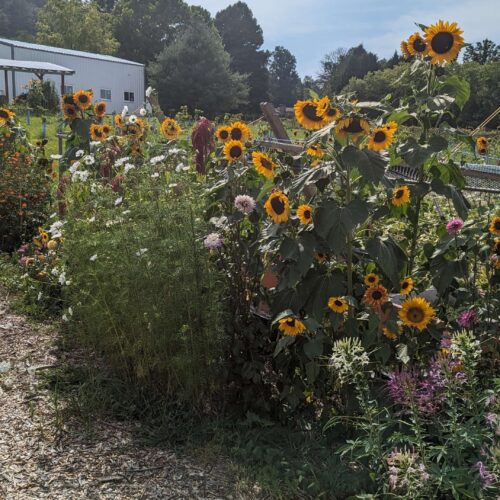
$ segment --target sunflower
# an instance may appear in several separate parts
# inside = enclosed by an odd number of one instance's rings
[[[166,117],[161,124],[160,129],[161,132],[164,137],[169,140],[173,140],[178,138],[182,131],[182,130],[178,123],[175,119],[170,118]]]
[[[444,61],[451,61],[455,59],[464,43],[464,40],[461,35],[464,32],[458,27],[457,23],[451,23],[440,21],[438,23],[430,26],[425,31],[425,42],[428,48],[428,54],[431,58],[431,63],[434,64]]]
[[[339,120],[335,128],[336,135],[340,138],[345,139],[349,136],[352,140],[356,140],[360,135],[365,134],[369,134],[369,124],[367,120],[356,117],[351,118],[346,118]]]
[[[493,234],[496,235],[500,235],[500,216],[495,216],[492,220],[489,227],[489,231]]]
[[[237,121],[229,125],[229,133],[230,139],[236,141],[240,141],[244,143],[248,141],[251,137],[251,132],[249,127],[243,122]]]
[[[235,140],[230,140],[225,143],[224,148],[224,155],[227,161],[231,163],[235,162],[242,159],[245,149],[243,142]]]
[[[398,125],[395,121],[391,121],[387,123],[386,122],[385,126],[387,129],[392,131],[395,133],[398,127]]]
[[[410,36],[407,42],[407,49],[409,53],[413,56],[425,56],[429,50],[427,45],[418,32],[417,32]]]
[[[401,51],[404,58],[410,58],[411,56],[411,54],[408,49],[408,45],[407,41],[402,41],[400,45]]]
[[[329,97],[325,96],[316,102],[316,114],[319,116],[323,116],[326,112],[330,106],[330,101]]]
[[[43,243],[47,243],[50,239],[50,238],[47,232],[42,232],[41,235],[41,239]]]
[[[323,263],[327,261],[328,261],[328,256],[325,254],[320,252],[316,252],[314,256],[315,260],[319,263]]]
[[[94,112],[97,117],[102,118],[106,113],[106,103],[103,101],[99,101],[101,102],[97,102],[94,106]]]
[[[337,313],[342,313],[348,310],[348,304],[344,297],[330,297],[328,301],[328,307],[333,311]]]
[[[74,92],[73,98],[76,105],[79,109],[83,110],[87,109],[91,107],[92,103],[93,92],[89,90],[89,91],[84,90],[80,90],[75,93]]]
[[[73,105],[69,104],[65,104],[63,107],[63,113],[65,118],[69,120],[73,120],[77,117],[78,113],[78,109]]]
[[[297,121],[305,128],[309,130],[316,130],[321,129],[324,125],[324,121],[322,116],[318,115],[318,101],[308,100],[304,101],[300,100],[295,103],[294,108],[295,116]]]
[[[408,186],[404,185],[396,188],[393,191],[391,202],[394,206],[400,206],[405,204],[409,202],[410,196],[410,190]]]
[[[116,127],[121,128],[123,125],[123,119],[121,115],[122,114],[116,114],[114,117],[114,123]]]
[[[484,147],[488,145],[488,140],[483,136],[481,136],[477,138],[476,141],[477,146],[480,147],[480,146]]]
[[[286,336],[295,336],[300,334],[304,332],[306,328],[303,322],[291,316],[289,316],[279,320],[279,330]]]
[[[313,220],[312,214],[313,210],[312,207],[306,204],[303,204],[298,207],[296,212],[301,224],[305,225],[310,224]]]
[[[384,286],[380,285],[375,285],[377,286],[372,286],[367,288],[364,295],[363,300],[366,304],[373,306],[378,306],[383,304],[387,302],[388,296],[388,291]]]
[[[329,106],[329,107],[322,116],[323,120],[323,125],[326,125],[330,123],[338,120],[342,115],[341,111],[337,108],[333,106]]]
[[[73,94],[64,94],[62,98],[62,105],[69,104],[76,106],[75,100]]]
[[[391,144],[393,140],[393,136],[395,132],[395,130],[386,126],[382,127],[378,127],[374,129],[369,139],[368,145],[368,149],[375,151],[379,151],[387,149]]]
[[[394,332],[386,327],[383,328],[382,332],[385,336],[391,340],[395,340],[403,333],[402,326],[399,322],[397,327],[397,333]]]
[[[364,277],[364,281],[365,285],[369,286],[369,287],[378,285],[380,280],[379,276],[377,274],[373,273],[369,273]]]
[[[407,327],[414,327],[421,331],[426,327],[435,314],[434,310],[430,304],[426,299],[419,297],[415,297],[406,300],[402,303],[402,307],[398,313],[400,319]]]
[[[230,127],[226,126],[220,126],[216,131],[216,135],[217,139],[221,142],[226,142],[230,137]]]
[[[401,282],[400,287],[400,294],[406,295],[410,293],[412,290],[414,285],[413,280],[411,277],[407,277]]]
[[[111,128],[110,125],[106,124],[103,124],[101,128],[104,135],[108,137],[111,132]]]
[[[500,269],[500,238],[495,238],[494,243],[491,250],[491,261],[495,269]]]
[[[91,124],[90,129],[90,136],[93,141],[103,142],[105,139],[104,132],[103,134],[102,126],[95,124]]]
[[[269,217],[272,218],[275,223],[279,224],[288,220],[289,205],[289,201],[287,196],[283,192],[279,191],[274,191],[269,197],[264,206]]]
[[[314,156],[318,158],[322,158],[325,154],[321,144],[316,144],[309,146],[309,147],[306,151],[307,155]]]
[[[257,171],[262,175],[269,179],[274,178],[276,165],[272,157],[264,153],[260,152],[252,152],[252,161]]]
[[[3,126],[12,119],[15,115],[13,112],[5,108],[0,108],[0,126]]]

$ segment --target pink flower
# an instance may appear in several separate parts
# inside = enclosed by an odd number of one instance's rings
[[[460,218],[456,218],[451,220],[447,223],[446,228],[447,232],[451,235],[455,235],[459,234],[462,229],[464,225],[464,223]]]
[[[20,258],[18,262],[19,264],[20,265],[24,267],[25,265],[26,267],[27,261],[27,257],[24,256]]]
[[[207,235],[203,243],[204,243],[205,248],[210,249],[220,248],[223,244],[223,240],[219,234],[217,233],[212,233],[208,235]]]
[[[255,208],[255,200],[251,196],[245,195],[238,195],[235,199],[234,204],[235,208],[239,211],[245,214],[250,214]]]
[[[477,314],[475,310],[471,309],[472,310],[467,310],[462,312],[459,316],[457,320],[458,323],[461,327],[466,328],[470,328],[474,323],[476,319],[477,315]]]

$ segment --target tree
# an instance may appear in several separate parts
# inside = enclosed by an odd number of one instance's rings
[[[95,3],[86,3],[79,0],[47,0],[46,4],[39,12],[37,26],[37,39],[38,43],[54,46],[105,54],[113,54],[117,51],[119,44],[112,34],[111,16],[106,13],[100,12]]]
[[[36,22],[38,10],[43,6],[46,0],[2,0],[0,3],[0,36],[13,39],[18,39],[32,41],[36,33]]]
[[[98,7],[102,12],[112,12],[115,6],[117,0],[92,0]]]
[[[217,113],[234,111],[247,103],[248,91],[244,76],[233,72],[230,68],[230,56],[225,50],[221,39],[216,30],[211,28],[201,19],[193,19],[176,41],[164,48],[157,58],[155,62],[150,65],[149,72],[152,84],[159,92],[160,105],[166,110],[177,110],[183,105],[187,105],[191,110],[202,109],[208,117],[212,117]]]
[[[292,105],[296,100],[300,90],[301,81],[296,70],[296,59],[289,50],[281,46],[277,46],[272,53],[269,67],[270,81],[270,88],[272,99],[275,104],[279,104]]]
[[[222,38],[226,50],[231,56],[231,69],[236,72],[247,75],[250,90],[249,99],[249,111],[256,111],[260,102],[268,99],[269,77],[267,66],[269,55],[267,51],[259,50],[263,43],[263,33],[261,29],[248,6],[240,1],[215,14],[215,24]]]
[[[392,68],[403,61],[404,57],[397,52],[399,51],[395,51],[392,57],[386,61],[384,60],[379,62],[383,68]]]
[[[131,60],[143,63],[150,63],[168,45],[173,42],[177,34],[182,31],[191,16],[188,6],[181,0],[117,0],[113,13],[114,21],[114,35],[120,43],[119,56]]]
[[[359,46],[350,48],[349,50],[341,49],[337,49],[336,51],[326,55],[322,62],[322,70],[319,79],[323,86],[323,92],[327,94],[333,94],[339,92],[349,81],[353,77],[361,78],[369,72],[381,69],[376,54],[369,52],[368,53],[361,43]]]
[[[495,44],[494,42],[488,39],[485,39],[481,42],[476,42],[473,46],[472,44],[467,46],[464,55],[464,62],[476,62],[480,64],[487,64],[487,63],[500,61],[500,46]]]
[[[311,91],[319,95],[321,92],[321,88],[318,80],[313,77],[309,75],[306,75],[303,80],[301,84],[301,91],[300,95],[302,99],[307,99],[311,98]]]

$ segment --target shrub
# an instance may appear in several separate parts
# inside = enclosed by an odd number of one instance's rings
[[[59,111],[59,98],[53,82],[49,81],[32,80],[27,84],[26,103],[36,113],[42,113],[47,112],[54,113]]]

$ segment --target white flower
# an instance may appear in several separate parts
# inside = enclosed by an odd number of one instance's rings
[[[139,111],[140,116],[143,117],[147,115],[147,112],[145,108],[141,108]]]
[[[37,301],[40,301],[43,295],[42,292],[39,292],[37,297]]]
[[[140,250],[136,252],[136,255],[139,257],[145,254],[148,250],[147,248],[141,248]]]
[[[95,222],[95,216],[90,217],[92,218],[87,219],[87,223],[88,222],[90,223]]]
[[[58,154],[54,154],[49,157],[53,160],[60,160],[62,157],[63,156]]]
[[[73,316],[73,311],[72,307],[69,307],[68,310],[68,314],[69,312],[70,316]]]
[[[154,173],[150,176],[153,178],[157,178],[161,175],[157,172]]]
[[[117,167],[119,167],[121,166],[130,160],[130,157],[124,157],[117,160],[116,160],[114,165]]]
[[[175,170],[176,172],[180,172],[184,170],[184,165],[183,163],[179,163],[176,167]]]
[[[65,272],[62,272],[59,276],[58,280],[59,284],[64,285],[67,283],[66,276],[65,277]]]
[[[150,159],[150,163],[153,165],[157,165],[156,164],[161,162],[166,159],[164,155],[158,155],[160,156],[156,156]]]
[[[121,213],[124,215],[128,215],[127,214],[131,213],[131,210],[125,210]]]
[[[124,106],[121,114],[122,118],[123,119],[126,115],[128,112],[129,111],[128,106]]]
[[[145,93],[147,98],[148,98],[152,95],[153,91],[153,89],[150,85],[146,90],[146,92]]]
[[[210,249],[218,248],[222,246],[223,244],[223,240],[221,236],[217,233],[212,233],[208,235],[207,235],[203,242],[205,247],[205,248]]]
[[[98,256],[96,255],[98,254],[96,254],[92,255],[89,259],[91,262],[95,262],[96,261]]]
[[[69,171],[72,174],[80,167],[81,163],[79,162],[75,162],[70,166]]]
[[[72,177],[72,181],[79,181],[77,180],[84,182],[88,179],[89,173],[89,172],[85,170],[83,171],[77,171],[73,173]]]
[[[95,159],[93,155],[89,155],[84,158],[84,163],[88,166],[90,166],[94,164],[95,163]]]
[[[114,205],[117,206],[121,204],[123,200],[123,199],[124,198],[120,197],[116,199]]]
[[[134,114],[132,114],[129,118],[129,120],[128,120],[130,124],[134,124],[136,123],[138,119],[136,115]]]
[[[63,314],[62,319],[64,322],[69,322],[69,320],[66,314]]]
[[[82,149],[78,150],[75,154],[76,159],[77,158],[81,158],[84,154],[84,150],[80,150]]]
[[[126,163],[124,167],[124,174],[127,174],[130,170],[135,168],[135,166],[134,165],[130,163]]]
[[[168,188],[174,188],[178,186],[178,184],[176,183],[172,183],[168,185]]]
[[[101,146],[101,142],[97,141],[91,141],[89,144],[91,149],[93,149],[99,146],[100,144]]]
[[[56,221],[49,227],[48,232],[51,234],[52,238],[59,238],[63,235],[62,234],[60,230],[65,223],[65,221]]]

